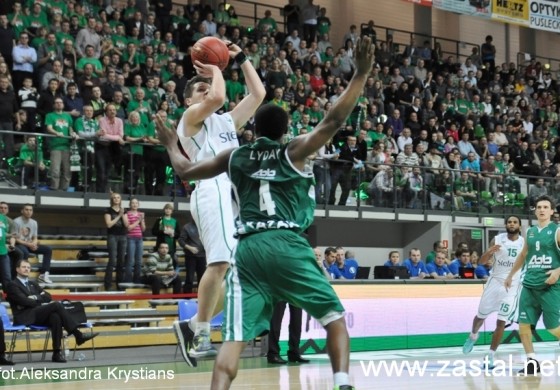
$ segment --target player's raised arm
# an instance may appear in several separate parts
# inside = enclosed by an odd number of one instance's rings
[[[335,135],[339,128],[343,125],[355,106],[358,98],[363,89],[368,76],[371,70],[374,58],[374,50],[369,36],[358,40],[354,54],[354,59],[356,66],[356,70],[349,84],[343,93],[336,102],[325,117],[316,127],[313,131],[303,136],[297,137],[291,141],[288,150],[290,158],[294,163],[304,161],[306,157],[320,148],[331,138]]]
[[[204,120],[223,106],[226,100],[226,95],[225,82],[221,70],[216,66],[195,61],[194,66],[197,72],[198,76],[190,80],[187,84],[186,92],[188,108],[183,115],[183,120],[184,126],[183,131],[183,135],[187,137],[196,135],[201,130]],[[199,103],[191,104],[190,101],[195,94],[202,94],[206,96]]]
[[[157,114],[155,121],[159,140],[166,148],[170,158],[171,163],[176,174],[183,180],[193,180],[208,179],[227,171],[229,160],[229,156],[234,149],[226,150],[220,153],[214,158],[209,159],[199,162],[192,162],[183,156],[178,146],[178,137],[176,131],[164,120]]]
[[[240,66],[240,68],[243,72],[247,86],[248,93],[236,106],[230,113],[234,121],[236,131],[243,127],[259,107],[266,96],[266,92],[265,88],[252,64],[238,46],[234,44],[230,44],[228,47],[230,51],[230,55]]]

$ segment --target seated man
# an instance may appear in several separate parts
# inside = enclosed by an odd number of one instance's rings
[[[434,262],[428,263],[426,266],[429,275],[435,279],[452,279],[456,277],[450,272],[448,266],[444,263],[446,263],[447,253],[444,251],[437,251]]]
[[[75,336],[77,346],[81,345],[95,337],[100,333],[96,333],[87,335],[82,334],[78,328],[79,324],[71,317],[59,301],[53,301],[50,294],[44,290],[34,281],[29,280],[29,273],[31,269],[30,263],[26,260],[21,259],[16,265],[16,278],[9,283],[7,289],[7,299],[10,304],[12,311],[15,325],[38,325],[47,326],[51,329],[53,350],[52,361],[58,363],[65,363],[66,360],[62,351],[62,344],[63,329]]]
[[[477,279],[486,280],[490,277],[490,273],[492,269],[493,259],[492,257],[489,261],[484,264],[479,264],[475,269],[475,275]]]
[[[456,258],[450,263],[448,267],[450,271],[455,277],[459,277],[459,268],[467,268],[474,269],[474,268],[470,261],[471,252],[467,249],[459,249],[456,253]]]
[[[353,251],[346,251],[345,253],[343,247],[336,247],[336,263],[339,271],[344,279],[355,279],[358,267],[358,263],[355,259],[355,255]]]
[[[336,249],[332,247],[327,247],[324,253],[323,268],[328,275],[329,275],[330,279],[344,279],[337,265],[336,260]]]
[[[29,204],[24,204],[21,210],[21,216],[14,219],[11,233],[15,235],[17,248],[20,249],[23,254],[23,259],[27,260],[30,253],[39,254],[43,255],[42,263],[40,270],[39,281],[45,283],[52,283],[49,273],[52,254],[52,250],[50,247],[40,244],[38,240],[38,223],[32,218],[33,214],[33,205]]]
[[[169,247],[167,243],[163,242],[159,244],[157,252],[151,253],[148,258],[142,269],[143,274],[142,283],[150,284],[152,288],[152,294],[159,295],[162,286],[168,287],[172,284],[173,288],[173,293],[177,294],[181,292],[181,280],[173,265],[173,258],[168,254],[169,250]]]
[[[390,267],[393,266],[402,266],[402,264],[400,261],[400,253],[397,251],[393,251],[389,252],[389,258],[384,264],[384,266]]]
[[[414,248],[409,251],[409,258],[404,261],[403,264],[407,269],[411,278],[422,279],[429,275],[425,265],[421,260],[421,254],[420,249]]]

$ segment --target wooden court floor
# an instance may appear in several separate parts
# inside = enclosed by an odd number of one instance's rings
[[[523,356],[521,344],[502,346],[496,360],[496,370],[487,373],[480,368],[479,362],[483,359],[488,346],[477,346],[472,353],[466,356],[457,348],[409,350],[352,353],[351,358],[351,379],[357,389],[414,389],[418,390],[455,389],[481,390],[540,389],[560,389],[560,359],[558,343],[537,343],[536,348],[539,359],[547,364],[546,371],[535,377],[520,377],[515,374],[523,365]],[[91,361],[85,367],[65,368],[32,369],[18,364],[13,371],[2,366],[0,384],[6,389],[68,390],[81,389],[209,389],[213,361],[201,361],[197,369],[188,368],[179,357],[175,362],[103,366],[101,360]],[[265,358],[243,358],[241,364],[239,374],[231,389],[286,390],[323,390],[332,389],[332,377],[330,365],[325,355],[310,355],[311,363],[302,365],[272,366],[267,364]]]

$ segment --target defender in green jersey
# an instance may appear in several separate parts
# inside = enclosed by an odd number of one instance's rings
[[[160,139],[167,149],[176,172],[185,180],[209,178],[228,171],[240,203],[240,214],[237,231],[239,240],[235,258],[227,275],[223,333],[224,343],[215,362],[211,389],[228,389],[237,373],[239,357],[248,341],[268,328],[275,302],[282,300],[304,309],[316,318],[326,328],[328,350],[334,373],[335,389],[353,389],[349,384],[349,341],[342,305],[317,264],[311,246],[298,235],[311,223],[314,203],[313,198],[312,174],[305,167],[306,158],[325,144],[345,122],[361,93],[373,62],[373,49],[370,38],[366,37],[358,43],[355,52],[356,71],[346,90],[313,132],[296,137],[287,146],[280,143],[288,128],[288,117],[284,110],[274,105],[264,105],[255,114],[255,127],[259,138],[256,144],[222,152],[213,159],[192,163],[179,155],[176,133],[167,127],[160,116],[156,120]]]
[[[523,267],[525,271],[522,290],[519,302],[519,334],[528,359],[526,365],[519,373],[523,374],[534,374],[540,372],[540,367],[533,350],[531,326],[535,326],[542,314],[546,329],[560,340],[560,286],[558,282],[560,275],[560,229],[551,219],[556,208],[554,200],[546,194],[537,198],[535,213],[538,223],[527,230],[524,246],[504,283],[506,288],[511,288],[513,275]]]

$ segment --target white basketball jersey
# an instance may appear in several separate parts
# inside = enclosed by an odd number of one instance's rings
[[[501,233],[496,236],[494,240],[495,244],[501,246],[499,250],[494,255],[494,262],[492,267],[491,276],[505,280],[509,274],[516,260],[524,245],[524,239],[520,234],[516,241],[509,240],[506,233]],[[513,280],[518,280],[520,276],[520,272],[517,272],[514,276]]]
[[[199,161],[214,157],[221,152],[239,146],[236,130],[234,124],[233,119],[229,113],[219,115],[214,113],[205,120],[200,131],[194,137],[185,137],[183,133],[184,125],[184,115],[181,119],[177,128],[177,132],[181,145],[187,154],[191,161]],[[226,173],[218,175],[215,179],[229,180]]]

